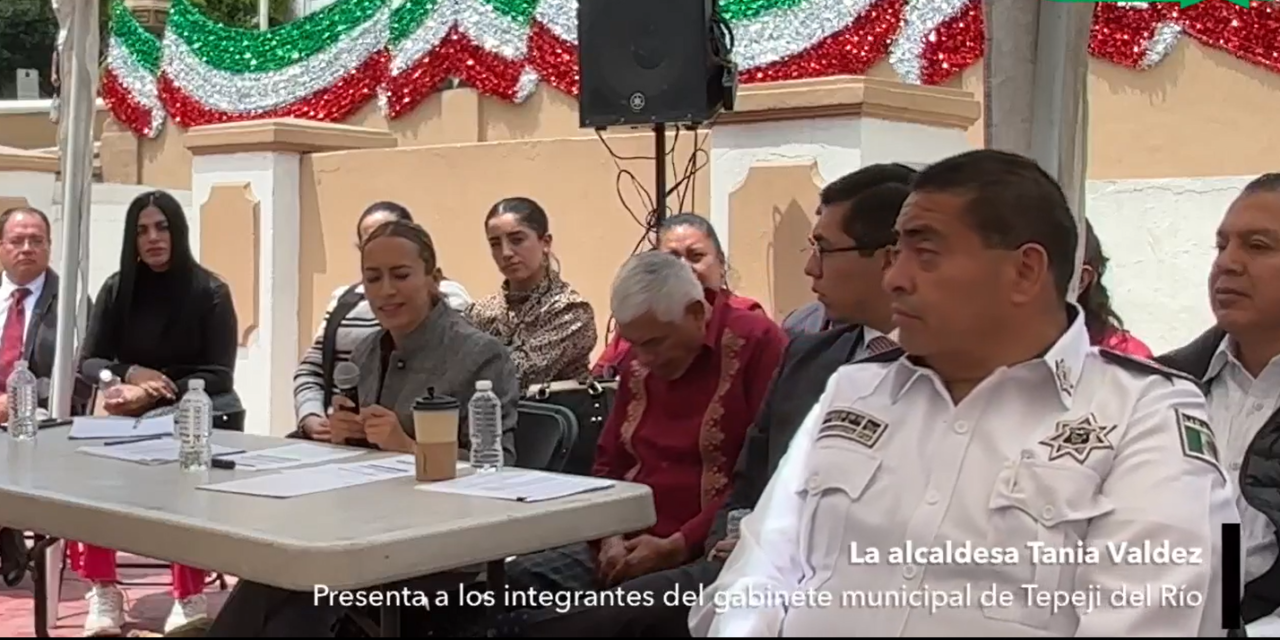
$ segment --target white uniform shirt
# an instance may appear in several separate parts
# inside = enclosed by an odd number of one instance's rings
[[[845,365],[832,377],[822,398],[806,419],[752,514],[743,521],[740,541],[721,574],[689,616],[692,635],[713,637],[1013,635],[1024,636],[1225,636],[1220,619],[1220,524],[1239,521],[1232,489],[1216,459],[1203,395],[1191,381],[1118,366],[1090,347],[1087,332],[1079,318],[1043,358],[996,371],[956,406],[937,375],[906,360]],[[1130,553],[1148,543],[1159,549],[1166,542],[1187,564],[1113,563],[1106,544],[1127,544]],[[1032,563],[1034,542],[1048,550],[1097,548],[1099,557],[1093,563]],[[910,548],[928,552],[971,549],[975,558],[895,558],[892,551]],[[1144,605],[1112,606],[1112,591],[1151,593]],[[1077,594],[1076,606],[1038,603],[1030,588],[1048,596]],[[1163,587],[1200,599],[1160,601]],[[1007,550],[1005,565],[977,555]],[[853,564],[852,542],[865,563]],[[760,598],[770,593],[786,595],[767,603]],[[870,560],[871,547],[881,551],[878,561]]]

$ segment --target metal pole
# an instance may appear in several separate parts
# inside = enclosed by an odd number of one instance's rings
[[[270,17],[269,13],[270,5],[270,0],[258,0],[259,27],[261,31],[267,31],[270,27]]]
[[[66,45],[71,51],[69,56],[64,52],[61,57],[70,72],[62,76],[63,103],[67,108],[66,135],[61,153],[62,167],[62,232],[56,346],[52,377],[51,412],[55,418],[69,418],[77,357],[76,333],[79,286],[82,223],[91,204],[93,134],[98,58],[98,2],[94,0],[81,0],[73,3],[70,27]]]
[[[1087,122],[1088,41],[1090,24],[1094,3],[1040,3],[1036,55],[1031,154],[1043,168],[1057,179],[1075,216],[1078,233],[1075,262],[1075,272],[1068,294],[1068,300],[1076,300],[1085,246],[1085,182],[1087,133],[1080,130]]]
[[[666,128],[665,123],[660,122],[653,125],[654,135],[655,163],[655,189],[654,200],[655,210],[653,236],[653,246],[658,247],[658,230],[662,225],[666,217],[667,207],[667,180],[665,159],[666,155]]]

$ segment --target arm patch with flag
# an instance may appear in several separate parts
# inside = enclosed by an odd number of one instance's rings
[[[1203,461],[1216,467],[1220,466],[1218,448],[1210,425],[1207,420],[1196,416],[1190,415],[1180,410],[1175,410],[1184,456]]]

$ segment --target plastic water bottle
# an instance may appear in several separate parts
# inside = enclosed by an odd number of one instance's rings
[[[492,390],[492,382],[487,380],[476,381],[475,392],[468,404],[470,463],[476,472],[496,471],[504,466],[504,453],[502,443],[502,410],[500,400]]]
[[[104,368],[100,371],[98,376],[99,382],[99,392],[104,400],[112,400],[119,396],[121,380],[109,369]]]
[[[9,402],[9,414],[8,431],[14,440],[31,440],[36,437],[38,430],[38,381],[25,360],[18,360],[15,364],[12,372],[7,381],[7,390]]]
[[[204,380],[194,379],[188,383],[188,390],[179,403],[175,418],[175,425],[179,442],[179,465],[182,471],[199,472],[208,470],[211,464],[212,450],[210,439],[212,431],[212,406],[211,399],[204,390]]]

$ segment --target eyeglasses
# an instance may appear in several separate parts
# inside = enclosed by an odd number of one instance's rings
[[[28,236],[26,237],[9,237],[4,239],[3,243],[8,247],[15,250],[20,250],[27,247],[37,250],[45,248],[48,244],[45,238],[37,236]]]

